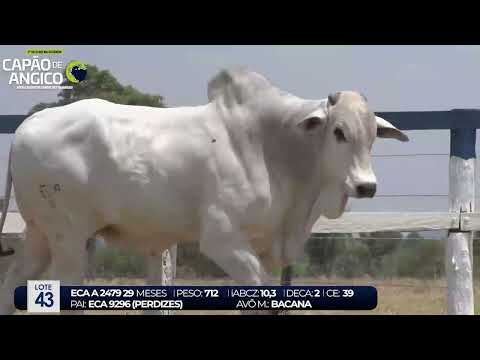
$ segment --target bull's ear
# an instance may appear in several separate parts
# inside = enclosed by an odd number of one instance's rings
[[[298,127],[308,134],[312,134],[316,133],[322,129],[326,122],[326,115],[323,109],[319,109],[304,117],[297,125]]]
[[[400,130],[384,119],[380,117],[376,116],[377,128],[377,137],[382,138],[391,138],[396,139],[400,141],[405,142],[409,141],[409,139],[407,135],[406,135]]]

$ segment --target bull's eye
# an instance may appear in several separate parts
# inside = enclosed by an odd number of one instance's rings
[[[334,130],[334,134],[335,136],[337,141],[340,142],[345,142],[347,141],[345,136],[343,130],[339,128],[337,128]]]

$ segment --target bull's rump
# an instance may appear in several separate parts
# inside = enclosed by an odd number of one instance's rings
[[[86,100],[69,105],[40,112],[25,121],[18,129],[12,148],[12,174],[19,208],[25,218],[40,216],[39,211],[50,211],[40,191],[40,185],[53,186],[57,183],[62,191],[54,192],[56,209],[72,213],[72,218],[89,216],[89,222],[94,221],[97,228],[116,224],[117,230],[127,231],[132,234],[154,234],[177,233],[180,237],[197,231],[202,198],[207,190],[209,149],[212,143],[199,108],[161,109],[117,105],[99,100]]]

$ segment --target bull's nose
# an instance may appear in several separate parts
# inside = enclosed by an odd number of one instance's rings
[[[357,195],[359,198],[363,198],[367,197],[371,198],[375,195],[376,191],[376,183],[364,183],[357,186]]]

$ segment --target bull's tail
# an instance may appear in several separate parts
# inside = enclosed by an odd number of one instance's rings
[[[12,149],[10,148],[9,156],[8,161],[7,174],[4,199],[2,213],[0,223],[0,234],[3,234],[3,229],[6,219],[8,212],[9,203],[10,199],[12,186],[11,163],[11,155]],[[0,256],[8,256],[14,253],[13,249],[9,248],[5,250],[0,240]]]

